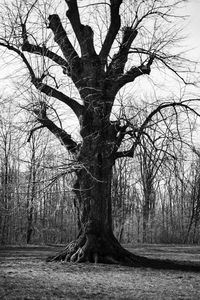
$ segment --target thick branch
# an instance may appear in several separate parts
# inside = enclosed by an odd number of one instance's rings
[[[70,67],[74,73],[78,73],[79,72],[81,67],[80,62],[79,56],[78,55],[67,36],[66,32],[63,27],[59,17],[59,16],[55,14],[49,16],[49,29],[50,27],[54,34],[54,39],[55,41],[59,46],[62,51],[63,54],[70,66]]]
[[[37,54],[43,56],[44,56],[50,59],[63,68],[63,73],[66,74],[70,75],[69,72],[69,65],[66,60],[62,58],[62,57],[51,51],[47,48],[44,46],[35,45],[31,44],[27,41],[22,46],[22,51],[25,51],[31,53]]]
[[[69,8],[66,14],[71,24],[78,41],[81,49],[82,57],[84,58],[86,57],[97,56],[94,46],[93,37],[93,31],[90,26],[81,24],[80,15],[79,16],[79,11],[76,0],[65,0]]]
[[[79,118],[82,113],[84,107],[73,99],[64,94],[56,89],[46,84],[42,83],[40,79],[36,79],[36,77],[32,82],[38,90],[39,90],[48,96],[53,97],[59,100],[69,106],[74,112],[78,118]]]
[[[133,29],[130,27],[126,27],[123,29],[123,33],[122,42],[120,46],[119,51],[113,56],[112,61],[109,66],[108,71],[111,75],[115,75],[116,76],[120,74],[123,74],[125,65],[127,61],[130,48],[134,39],[136,38],[137,34],[137,30]]]
[[[105,39],[102,46],[101,50],[99,54],[101,60],[105,65],[106,61],[106,60],[117,34],[119,30],[121,25],[121,21],[119,11],[120,6],[122,2],[122,0],[110,0],[110,25]]]
[[[76,154],[78,149],[77,148],[77,144],[72,138],[70,134],[69,134],[64,130],[60,128],[52,121],[46,116],[46,114],[45,105],[43,111],[34,110],[35,115],[36,113],[37,119],[42,125],[42,126],[47,128],[60,140],[61,144],[65,146],[67,150],[71,152],[72,154]]]
[[[122,87],[128,83],[132,82],[138,77],[145,74],[149,75],[151,70],[151,66],[153,62],[154,58],[153,54],[152,56],[150,56],[148,61],[145,65],[144,63],[137,67],[133,67],[129,70],[123,75],[117,78],[119,79],[115,80],[114,88],[115,92],[119,91]]]

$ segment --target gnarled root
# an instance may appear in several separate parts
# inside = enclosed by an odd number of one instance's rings
[[[129,266],[136,267],[147,267],[155,269],[169,269],[187,271],[200,272],[200,265],[186,262],[180,262],[168,260],[154,259],[139,256],[132,253],[123,248],[114,237],[115,236],[107,237],[103,236],[97,237],[93,234],[82,234],[77,240],[72,242],[67,245],[65,249],[56,255],[47,259],[48,262],[59,261],[65,261],[79,263],[86,262],[95,263],[116,264]]]
[[[80,263],[81,262],[101,263],[114,264],[123,264],[120,253],[119,248],[116,246],[119,245],[121,250],[123,249],[117,241],[115,242],[116,244],[114,245],[114,241],[110,238],[106,238],[102,236],[98,237],[91,233],[86,234],[82,234],[76,241],[73,241],[67,245],[65,249],[56,255],[48,258],[47,259],[48,262],[55,261],[64,261]]]
[[[200,272],[200,265],[198,265],[186,262],[180,262],[168,260],[154,259],[139,256],[132,253],[123,248],[113,235],[112,232],[108,233],[103,233],[98,230],[97,229],[92,222],[88,222],[85,227],[85,229],[79,236],[77,240],[73,241],[67,245],[65,249],[56,255],[52,257],[47,258],[47,261],[51,262],[54,261],[64,261],[80,263],[84,262],[99,263],[113,264],[117,264],[135,267],[148,267],[156,269],[169,269],[187,271],[193,271]]]

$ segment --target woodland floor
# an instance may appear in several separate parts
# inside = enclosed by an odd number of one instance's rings
[[[46,263],[44,258],[63,248],[52,246],[33,246],[19,247],[14,246],[6,247],[0,247],[0,299],[22,299],[26,300],[35,299],[45,299],[49,300],[58,299],[106,299],[134,299],[196,299],[200,299],[200,273],[187,272],[167,270],[155,270],[148,268],[134,268],[121,266],[100,264],[96,265],[92,264],[79,264],[55,262]],[[127,246],[128,250],[138,254],[150,257],[155,257],[197,262],[200,262],[200,246],[149,245],[139,245],[135,246]]]

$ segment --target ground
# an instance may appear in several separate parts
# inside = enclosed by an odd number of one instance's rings
[[[200,299],[200,273],[162,270],[153,270],[149,268],[134,268],[114,265],[94,264],[79,264],[55,262],[46,263],[45,258],[62,248],[53,246],[32,246],[24,247],[0,247],[0,299],[22,299],[26,300],[37,299],[51,300],[58,299],[106,299],[156,299]],[[200,246],[149,245],[138,245],[136,246],[127,246],[128,250],[138,254],[153,257],[167,258],[187,261],[200,262]]]

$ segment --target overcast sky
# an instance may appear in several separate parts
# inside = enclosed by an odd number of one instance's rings
[[[200,0],[191,0],[189,4],[188,5],[188,14],[190,14],[191,15],[190,20],[190,26],[191,40],[192,44],[191,45],[191,49],[192,47],[196,48],[196,54],[199,59],[200,57]]]

